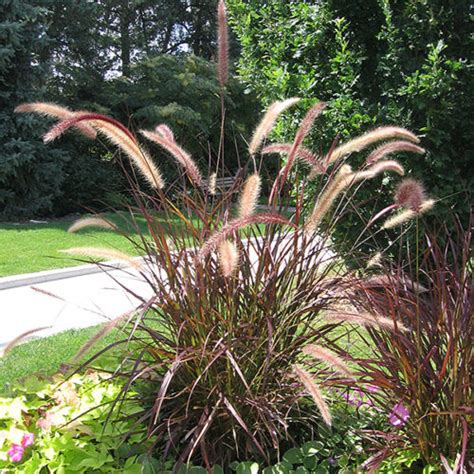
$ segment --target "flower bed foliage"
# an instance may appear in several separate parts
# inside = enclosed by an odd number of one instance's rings
[[[39,380],[35,377],[28,379],[15,387],[15,397],[0,398],[0,468],[25,473],[52,472],[123,472],[138,473],[142,472],[143,457],[138,458],[148,447],[143,433],[131,434],[125,441],[123,435],[129,431],[133,423],[125,420],[111,420],[107,423],[108,406],[115,398],[120,390],[120,385],[108,382],[103,382],[109,375],[95,371],[88,371],[82,375],[76,375],[68,379],[58,375],[51,381]],[[122,407],[122,415],[132,417],[138,409],[126,402]]]
[[[189,464],[179,467],[173,458],[162,459],[150,450],[152,443],[147,440],[145,423],[138,427],[135,422],[136,405],[125,404],[122,418],[108,420],[108,404],[112,403],[121,388],[106,372],[89,370],[83,375],[74,375],[70,380],[58,375],[50,380],[30,378],[15,386],[12,396],[0,399],[0,468],[12,472],[30,473],[47,472],[107,473],[116,472],[151,474],[155,473],[172,474],[175,468],[179,474],[205,474],[209,471],[201,466]],[[333,423],[331,428],[322,427],[298,447],[292,447],[283,452],[280,460],[275,464],[265,467],[261,462],[252,460],[231,463],[227,470],[241,474],[351,474],[368,458],[370,438],[367,434],[387,429],[387,414],[373,406],[367,397],[357,392],[342,392],[343,397],[336,397],[332,404]],[[380,473],[397,473],[410,468],[412,473],[421,472],[420,453],[415,450],[401,450],[379,468]],[[212,474],[220,474],[225,471],[220,465],[213,465],[211,470]],[[425,466],[423,473],[441,472],[433,466]]]

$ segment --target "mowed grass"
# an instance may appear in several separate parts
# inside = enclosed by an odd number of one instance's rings
[[[15,347],[0,360],[0,395],[5,395],[9,392],[11,385],[21,383],[21,379],[34,374],[49,376],[58,372],[63,364],[68,363],[82,346],[86,342],[98,331],[99,325],[85,329],[69,330],[44,338],[26,342]],[[96,343],[89,355],[105,347],[117,338],[117,333],[111,333]]]
[[[123,236],[110,230],[94,228],[86,228],[72,234],[66,231],[75,219],[67,219],[51,221],[45,224],[0,224],[0,277],[74,266],[84,264],[76,258],[65,254],[60,251],[73,247],[105,247],[122,251],[131,255],[137,255],[137,250],[133,243]],[[130,215],[124,212],[115,214],[105,214],[104,217],[111,220],[121,229],[128,232],[129,236],[133,239],[138,237]],[[135,220],[141,231],[146,233],[146,224],[144,218],[136,215]],[[177,221],[169,220],[171,226],[178,225]],[[164,216],[156,216],[159,220],[165,221]]]

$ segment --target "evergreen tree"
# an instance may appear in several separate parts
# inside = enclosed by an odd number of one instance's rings
[[[58,149],[46,148],[37,138],[45,121],[30,115],[14,115],[13,110],[19,103],[37,100],[43,93],[49,65],[43,61],[50,42],[44,27],[47,10],[26,0],[4,0],[0,6],[0,37],[2,45],[0,49],[0,141],[2,145],[0,149],[0,215],[4,218],[31,216],[46,212],[51,209],[54,198],[60,194],[60,189],[63,178],[62,169],[69,155]]]

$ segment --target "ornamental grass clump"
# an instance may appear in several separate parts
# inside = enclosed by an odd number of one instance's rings
[[[474,222],[474,213],[465,228],[456,218],[444,225],[435,233],[425,233],[423,249],[419,254],[413,249],[408,251],[408,263],[403,266],[385,261],[377,271],[382,274],[381,278],[361,278],[355,281],[351,292],[353,305],[360,311],[369,310],[380,316],[399,321],[406,327],[407,331],[385,331],[383,327],[368,327],[364,337],[368,343],[367,352],[371,356],[358,358],[359,376],[364,383],[379,388],[369,395],[374,403],[388,414],[393,430],[387,434],[379,433],[379,448],[364,465],[375,473],[381,463],[399,450],[407,447],[418,451],[427,465],[439,465],[448,459],[453,472],[466,472],[472,457],[472,428],[474,421],[472,402],[474,395],[473,373],[474,297],[472,230]],[[348,355],[343,350],[339,355]]]
[[[80,112],[62,117],[44,137],[46,142],[58,138],[71,127],[82,130],[84,125],[115,144],[149,182],[149,192],[141,191],[130,175],[136,206],[131,210],[145,219],[148,232],[140,234],[139,251],[144,257],[141,262],[131,261],[132,272],[148,284],[150,292],[145,296],[128,291],[141,302],[134,311],[111,321],[79,351],[78,358],[93,349],[93,344],[110,331],[118,329],[124,337],[89,358],[85,365],[91,365],[104,351],[117,351],[121,358],[112,376],[123,380],[123,389],[112,405],[111,412],[118,411],[132,388],[142,411],[137,417],[137,427],[145,422],[157,452],[175,455],[182,464],[196,457],[208,467],[217,462],[227,464],[234,459],[260,458],[269,463],[279,456],[280,446],[317,427],[321,420],[330,425],[332,417],[323,386],[352,380],[352,374],[335,352],[338,337],[331,334],[336,327],[347,322],[398,331],[404,328],[393,319],[379,317],[369,311],[351,316],[350,310],[334,312],[348,292],[345,266],[332,249],[328,229],[339,215],[330,211],[355,183],[359,185],[383,172],[405,173],[399,163],[380,159],[356,171],[343,161],[349,153],[392,138],[418,141],[411,132],[397,127],[383,127],[320,157],[302,146],[305,137],[325,105],[317,102],[305,116],[292,144],[264,145],[280,114],[299,101],[294,98],[271,104],[249,143],[249,164],[239,172],[230,191],[217,194],[218,178],[226,171],[220,151],[205,181],[202,163],[179,146],[171,129],[165,123],[139,133],[164,148],[183,172],[180,182],[169,193],[159,171],[163,163],[156,164],[135,135],[114,119],[95,113]],[[297,181],[296,212],[285,214],[282,203],[288,199],[288,181],[294,179],[293,166],[298,158],[310,171],[324,175],[325,185],[312,208],[304,209],[304,182]],[[268,209],[260,212],[257,207],[262,187],[257,160],[270,160],[269,152],[287,152],[288,161],[271,186]],[[227,37],[224,1],[218,3],[219,34],[218,77],[223,92],[227,75]],[[104,249],[70,249],[69,253],[107,256]],[[104,223],[93,220],[79,222],[72,229]],[[161,216],[179,220],[180,225],[171,229]],[[130,257],[110,252],[110,256],[126,262]],[[303,397],[312,395],[316,410]],[[22,105],[20,112],[37,111]],[[235,190],[239,195],[236,206],[232,199]],[[411,145],[397,143],[405,152]]]

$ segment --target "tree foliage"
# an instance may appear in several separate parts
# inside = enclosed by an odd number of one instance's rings
[[[50,210],[54,199],[59,195],[63,179],[62,170],[69,156],[62,150],[46,150],[41,144],[31,140],[32,134],[37,134],[40,127],[38,118],[30,116],[13,117],[13,109],[18,103],[35,100],[44,88],[44,65],[40,60],[48,46],[49,39],[44,30],[43,24],[46,13],[44,9],[22,0],[9,0],[1,4],[0,36],[3,45],[0,49],[0,141],[2,145],[0,152],[0,212],[4,215],[21,217],[29,213],[33,214]]]
[[[342,141],[376,125],[396,123],[410,128],[421,137],[423,146],[429,151],[424,157],[399,156],[405,167],[425,182],[429,194],[441,200],[437,205],[437,213],[451,206],[466,216],[469,205],[468,191],[474,187],[472,167],[473,120],[472,40],[470,21],[470,3],[466,1],[453,2],[446,0],[418,1],[410,0],[373,0],[365,1],[322,0],[318,2],[284,2],[269,0],[263,3],[252,0],[228,0],[229,8],[233,16],[233,25],[243,47],[239,70],[242,77],[266,104],[284,97],[298,96],[327,101],[328,107],[312,136],[313,148],[327,151],[335,137]],[[384,178],[382,192],[376,193],[373,185],[365,184],[366,192],[360,195],[362,201],[374,196],[388,204],[393,183]],[[339,237],[360,232],[363,225],[358,219],[345,222],[335,230]],[[297,110],[286,125],[299,116]],[[286,138],[283,126],[279,138]],[[354,156],[351,160],[356,163],[361,158]]]
[[[168,122],[179,138],[186,136],[185,144],[191,153],[207,161],[209,151],[217,148],[217,142],[206,143],[220,123],[215,99],[219,90],[211,60],[215,44],[215,20],[216,0],[106,0],[72,2],[68,0],[7,0],[1,3],[0,36],[5,47],[0,48],[0,144],[0,215],[2,219],[15,219],[49,215],[61,215],[86,208],[99,209],[110,202],[110,195],[121,191],[124,185],[113,155],[105,147],[74,136],[64,137],[60,151],[47,150],[41,142],[41,134],[46,128],[31,114],[13,114],[13,109],[22,102],[53,101],[75,110],[90,110],[109,114],[135,127],[142,126],[151,127],[160,122]],[[226,100],[227,116],[227,143],[233,143],[226,151],[226,161],[231,169],[237,167],[237,156],[254,118],[255,104],[235,81],[231,81]]]

